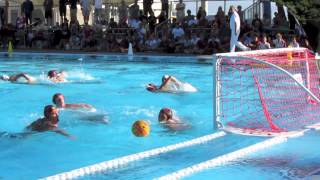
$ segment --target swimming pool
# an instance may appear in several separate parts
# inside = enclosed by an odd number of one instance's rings
[[[25,72],[37,78],[39,83],[35,84],[12,83],[0,81],[0,88],[2,107],[1,114],[0,131],[13,132],[20,132],[33,121],[42,116],[43,107],[51,103],[52,95],[59,92],[64,94],[66,101],[71,103],[82,102],[93,105],[98,111],[95,112],[60,110],[60,127],[76,137],[75,141],[54,133],[40,133],[24,139],[1,138],[0,143],[1,152],[0,157],[0,179],[37,179],[81,167],[135,153],[188,140],[194,138],[213,133],[212,100],[212,66],[209,59],[193,57],[155,56],[136,56],[132,58],[114,55],[106,56],[101,55],[25,54],[15,54],[10,58],[2,54],[0,61],[0,74],[13,74],[19,72]],[[261,141],[265,139],[260,137],[250,137],[228,134],[228,135],[207,143],[174,151],[133,163],[92,176],[86,176],[81,179],[150,179],[159,177],[180,169],[236,150]],[[235,171],[241,176],[247,173],[261,175],[261,179],[280,179],[285,177],[277,173],[283,169],[273,169],[273,173],[267,173],[260,170],[264,168],[263,163],[255,166],[248,161],[247,171],[241,171],[244,161],[240,161],[233,164],[212,169],[189,177],[191,179],[230,179]],[[151,93],[145,90],[145,85],[150,82],[159,84],[163,74],[173,75],[182,81],[187,82],[196,87],[199,91],[195,93],[172,94],[164,93]],[[171,131],[159,125],[157,121],[158,111],[164,107],[173,108],[181,119],[191,125],[191,129],[180,131]],[[145,138],[138,138],[131,134],[131,124],[138,119],[144,119],[149,121],[151,125],[151,135]],[[68,74],[68,82],[57,84],[50,83],[43,77],[51,69],[65,70]],[[87,120],[104,117],[108,119],[109,123],[105,124],[93,122]],[[296,140],[301,143],[310,145],[313,141]],[[291,146],[284,144],[282,148],[286,149]],[[316,151],[312,156],[320,156]],[[278,151],[280,157],[283,153]],[[305,163],[309,162],[308,158]],[[277,150],[277,146],[273,148]]]

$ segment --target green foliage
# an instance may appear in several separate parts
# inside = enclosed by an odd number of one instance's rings
[[[274,2],[287,6],[290,12],[294,14],[299,20],[300,22],[304,23],[307,21],[320,21],[320,0],[273,0]]]

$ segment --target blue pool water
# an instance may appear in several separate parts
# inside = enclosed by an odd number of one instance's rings
[[[58,92],[63,93],[67,102],[74,103],[84,102],[92,105],[98,110],[94,112],[60,110],[60,127],[76,137],[74,141],[54,133],[40,133],[24,139],[15,139],[3,137],[0,140],[0,179],[35,179],[48,176],[119,157],[183,141],[213,133],[212,90],[213,85],[212,74],[212,66],[209,59],[193,57],[153,56],[149,57],[141,56],[130,58],[123,56],[64,55],[58,54],[49,55],[39,54],[15,54],[10,58],[0,54],[0,74],[12,74],[20,72],[25,72],[37,78],[38,83],[34,84],[14,83],[0,81],[1,118],[0,125],[0,131],[15,133],[22,132],[24,128],[36,119],[42,116],[43,107],[51,103],[52,95]],[[147,179],[156,178],[203,161],[222,155],[261,141],[266,138],[248,137],[228,134],[227,136],[199,145],[171,152],[133,163],[123,167],[87,177],[81,179]],[[229,179],[235,176],[234,171],[238,176],[248,177],[248,174],[261,175],[254,179],[281,179],[286,177],[282,174],[276,173],[286,168],[264,170],[263,162],[256,166],[248,160],[238,162],[225,166],[208,170],[189,177],[191,179]],[[182,81],[187,82],[196,87],[199,91],[195,93],[174,94],[160,93],[151,93],[145,90],[145,85],[151,82],[159,84],[163,74],[173,75]],[[173,108],[181,119],[193,127],[183,131],[171,131],[159,125],[157,121],[158,111],[164,107]],[[137,119],[144,119],[149,121],[151,125],[151,134],[145,138],[138,138],[131,134],[131,126]],[[68,74],[68,83],[54,84],[47,81],[43,76],[51,69],[65,70]],[[98,118],[107,118],[110,123],[106,124],[89,121]],[[275,160],[286,152],[276,149],[280,146],[276,146],[271,150],[276,152]],[[281,145],[280,149],[287,149],[293,146],[289,141],[288,145]],[[297,142],[310,145],[312,141],[300,141],[297,137]],[[314,152],[310,155],[320,157],[319,153]],[[269,154],[258,154],[259,159]],[[307,164],[311,159],[305,159]],[[247,167],[245,172],[242,167]],[[303,154],[305,158],[309,154]]]

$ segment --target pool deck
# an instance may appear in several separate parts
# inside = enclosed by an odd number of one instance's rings
[[[63,54],[79,54],[98,55],[127,55],[127,53],[113,52],[94,51],[90,51],[72,50],[67,50],[69,51],[64,50],[40,49],[18,49],[13,51],[13,52],[26,53],[47,53],[52,54],[56,53]],[[194,54],[176,53],[171,53],[153,52],[137,52],[139,53],[134,53],[135,55],[144,56],[181,56],[179,57],[185,56],[189,56],[203,58],[212,58],[212,55],[198,55]],[[0,53],[7,53],[7,50],[2,49],[1,48]]]

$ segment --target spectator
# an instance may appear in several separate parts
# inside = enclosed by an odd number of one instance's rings
[[[151,14],[152,13],[153,14],[152,6],[153,2],[153,0],[143,0],[143,14],[147,17],[148,17],[148,13]]]
[[[219,6],[218,9],[216,16],[217,22],[219,25],[226,24],[226,19],[225,12],[223,11],[221,6]]]
[[[298,42],[297,41],[296,37],[292,37],[292,39],[289,45],[288,46],[288,47],[299,48],[300,46]]]
[[[5,11],[3,7],[0,7],[0,28],[4,25],[5,21],[5,16],[4,18]]]
[[[167,16],[164,18],[168,19],[168,14],[169,16],[168,12],[169,14],[169,4],[168,0],[161,0],[161,12],[164,11],[165,12],[165,16]]]
[[[199,7],[199,9],[197,13],[197,17],[196,15],[197,20],[200,20],[203,16],[205,19],[206,15],[206,11],[201,7]]]
[[[138,0],[135,0],[133,6],[132,4],[129,8],[129,20],[128,22],[131,27],[133,27],[134,23],[135,25],[136,23],[139,19],[139,5],[137,4]]]
[[[261,43],[258,36],[256,35],[254,35],[253,40],[248,46],[249,46],[249,48],[253,49],[251,50],[255,50],[259,49],[259,47]]]
[[[184,36],[185,33],[182,27],[180,26],[182,25],[175,25],[175,26],[172,30],[172,34],[174,39],[178,39],[179,37]]]
[[[97,24],[101,24],[102,20],[101,18],[103,17],[101,17],[102,11],[102,0],[95,0],[94,3],[95,10],[94,11],[94,23]]]
[[[154,33],[157,20],[157,18],[153,15],[155,14],[150,14],[150,16],[148,18],[149,29],[150,33]]]
[[[122,0],[118,10],[119,12],[119,24],[123,24],[126,23],[126,22],[128,18],[128,6],[127,6],[125,1],[123,0]]]
[[[160,24],[167,20],[167,15],[165,11],[161,11],[160,15],[158,17],[159,24]]]
[[[261,20],[258,15],[259,14],[255,14],[255,17],[252,21],[252,26],[254,31],[260,33],[264,32],[263,31],[263,24]]]
[[[59,5],[60,19],[62,24],[65,19],[66,17],[66,6],[67,0],[59,0]]]
[[[53,0],[44,0],[43,7],[44,5],[45,12],[46,24],[49,26],[53,25],[52,24],[52,12],[53,4]]]
[[[308,39],[304,39],[302,43],[302,47],[308,48],[309,50],[313,50],[313,49],[309,43]]]
[[[80,1],[82,8],[82,12],[85,26],[86,25],[88,24],[91,8],[90,5],[90,0],[82,0]]]
[[[273,45],[274,43],[275,48],[285,48],[286,47],[286,43],[284,39],[283,39],[281,34],[279,33],[276,34],[276,38],[277,39],[273,40]]]
[[[34,9],[33,2],[30,0],[25,0],[22,5],[22,13],[25,15],[26,21],[27,26],[28,24],[32,24],[32,13]]]
[[[267,37],[265,36],[263,36],[262,41],[259,45],[259,49],[271,49],[271,45],[270,44],[267,40]]]
[[[243,23],[243,17],[242,6],[238,5],[240,6],[237,6],[237,11],[239,15],[240,19],[240,22]]]
[[[70,4],[70,16],[71,22],[75,22],[79,21],[77,19],[77,2],[78,4],[79,0],[69,0]]]
[[[183,23],[185,15],[185,3],[184,5],[183,0],[179,0],[179,3],[176,4],[176,11],[177,15],[176,13],[178,23]]]

